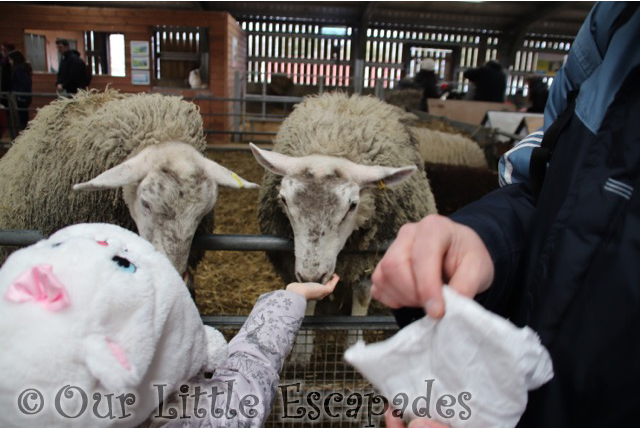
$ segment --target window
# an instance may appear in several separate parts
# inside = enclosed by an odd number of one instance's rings
[[[46,37],[43,35],[29,33],[25,33],[25,47],[27,60],[31,65],[33,71],[45,72],[47,71],[46,50]]]
[[[25,54],[34,71],[57,73],[61,57],[56,45],[56,41],[63,39],[68,41],[70,49],[78,50],[84,62],[92,67],[92,74],[97,75],[125,76],[125,42],[123,34],[116,33],[89,31],[35,30],[27,29],[25,33]]]
[[[209,81],[209,60],[208,29],[197,27],[181,27],[159,26],[154,28],[153,35],[153,51],[155,66],[155,78],[158,85],[163,86],[188,87],[188,81],[189,73],[194,69],[199,68],[202,83],[206,85]]]
[[[342,36],[346,36],[347,34],[347,27],[330,27],[326,26],[321,28],[321,34],[325,35]]]
[[[84,40],[86,48],[86,53],[87,63],[92,69],[92,73],[95,75],[125,76],[125,42],[123,34],[91,31],[84,32]]]

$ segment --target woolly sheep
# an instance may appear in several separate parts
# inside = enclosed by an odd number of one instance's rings
[[[125,95],[113,90],[82,92],[72,99],[60,99],[41,109],[0,162],[0,229],[36,229],[47,235],[67,225],[85,222],[116,224],[131,230],[136,230],[167,256],[180,273],[185,272],[189,250],[196,226],[200,232],[212,231],[212,213],[203,219],[212,210],[217,194],[218,185],[234,187],[255,187],[228,170],[202,156],[205,146],[202,123],[197,106],[179,98],[152,94]],[[72,184],[83,183],[75,188],[86,190],[105,188],[114,190],[99,192],[71,192]]]
[[[208,88],[208,85],[202,83],[200,71],[200,69],[195,69],[190,72],[188,77],[188,81],[190,88],[195,89],[204,89]]]
[[[422,96],[423,90],[415,87],[405,87],[400,89],[387,90],[384,95],[384,98],[387,103],[409,111],[414,110],[420,110],[420,100]],[[411,78],[410,84],[415,84]]]
[[[286,281],[325,281],[334,271],[340,275],[342,285],[334,293],[334,301],[318,301],[318,312],[330,314],[347,313],[366,315],[370,299],[369,286],[363,287],[381,256],[377,254],[339,253],[344,246],[360,250],[394,239],[399,228],[407,222],[416,221],[437,210],[413,136],[409,129],[413,116],[372,97],[349,96],[339,93],[328,93],[320,96],[306,98],[283,122],[276,137],[273,152],[261,150],[252,145],[254,156],[269,172],[264,177],[260,194],[259,223],[263,233],[294,238],[296,256],[282,253],[269,255],[276,270]]]
[[[418,148],[422,157],[425,162],[465,166],[480,168],[488,168],[488,165],[485,154],[478,144],[472,140],[457,134],[448,133],[421,127],[413,127],[412,131],[418,143]]]

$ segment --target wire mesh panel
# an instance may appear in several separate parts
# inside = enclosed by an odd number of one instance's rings
[[[343,356],[347,348],[359,339],[369,343],[379,342],[392,336],[398,329],[391,319],[383,324],[378,323],[368,324],[368,317],[355,317],[353,321],[341,327],[319,324],[308,326],[303,325],[298,334],[293,350],[287,359],[281,373],[276,399],[270,415],[265,423],[265,427],[383,427],[385,401],[374,389],[354,368],[344,361]],[[238,331],[237,327],[230,328],[218,327],[229,341]]]

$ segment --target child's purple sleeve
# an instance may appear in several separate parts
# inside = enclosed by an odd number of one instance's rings
[[[229,358],[225,364],[216,370],[211,379],[200,378],[192,387],[190,392],[199,394],[197,405],[191,396],[188,406],[191,414],[189,420],[173,421],[168,426],[211,427],[261,427],[268,416],[276,399],[280,372],[288,355],[291,350],[306,310],[306,299],[298,294],[284,290],[280,290],[261,295],[240,331],[229,343]],[[196,407],[201,412],[194,414]],[[215,396],[215,405],[211,405]]]

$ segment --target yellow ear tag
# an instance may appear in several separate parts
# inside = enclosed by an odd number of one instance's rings
[[[378,183],[378,188],[381,190],[385,190],[386,188],[386,186],[383,180],[380,180]]]
[[[243,182],[238,175],[234,172],[232,172],[231,175],[232,178],[239,184],[240,188],[244,187],[244,183]]]

